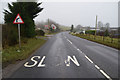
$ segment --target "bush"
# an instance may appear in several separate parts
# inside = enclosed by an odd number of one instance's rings
[[[95,35],[95,30],[89,30],[85,31],[85,34],[90,34]]]
[[[97,34],[97,35],[104,36],[104,32],[103,31],[99,31]]]
[[[46,33],[42,30],[36,30],[36,34],[40,36],[44,36],[45,34]]]
[[[3,25],[2,28],[2,44],[4,49],[6,45],[7,46],[12,46],[16,44],[17,44],[18,38],[18,36],[17,27],[16,27],[11,24],[6,24],[8,25]]]

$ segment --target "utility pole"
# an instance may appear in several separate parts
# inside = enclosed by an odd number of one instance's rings
[[[50,34],[50,28],[49,21],[49,17],[48,19],[48,31]]]
[[[96,39],[96,34],[97,30],[96,32],[97,28],[97,16],[96,14],[96,18],[95,27],[95,35],[94,39]]]

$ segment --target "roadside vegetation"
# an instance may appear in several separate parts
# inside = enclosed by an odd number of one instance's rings
[[[25,59],[28,58],[29,55],[38,48],[43,45],[46,41],[43,37],[44,37],[45,33],[44,31],[40,30],[35,30],[35,23],[33,19],[38,16],[38,12],[39,13],[44,9],[39,6],[43,3],[31,2],[14,2],[10,3],[12,4],[8,3],[8,9],[10,10],[4,10],[4,22],[6,23],[2,24],[2,49],[3,47],[2,52],[2,64],[3,68],[12,63],[15,63],[16,61],[20,61]],[[20,25],[21,41],[21,49],[18,44],[19,43],[18,36],[18,29],[17,24],[13,24],[13,22],[16,17],[18,13],[19,13],[22,18],[24,22],[25,23]],[[36,36],[43,36],[40,38],[36,38]]]
[[[91,27],[83,27],[80,25],[79,25],[75,28],[72,24],[71,27],[70,34],[71,34],[78,37],[92,41],[102,44],[115,48],[120,50],[120,27],[116,28],[118,29],[113,29],[113,31],[110,27],[110,24],[108,23],[105,24],[105,27],[103,27],[103,23],[99,21],[98,23],[98,27],[95,31],[95,28],[93,31],[93,27],[91,30]]]
[[[49,19],[44,22],[36,22],[35,24],[34,18],[38,16],[38,12],[39,13],[44,9],[39,6],[43,3],[33,2],[18,2],[18,0],[17,1],[17,2],[8,3],[8,9],[10,10],[4,10],[4,24],[2,24],[2,49],[3,47],[2,54],[2,63],[3,68],[10,64],[15,63],[17,62],[15,61],[20,61],[25,59],[29,57],[31,54],[33,52],[38,48],[44,44],[47,40],[47,35],[51,35],[59,33],[61,31],[62,31],[59,24],[54,21],[50,19]],[[13,24],[13,22],[16,17],[18,13],[19,13],[24,22],[24,24],[20,24],[20,28],[21,44],[21,49],[18,44],[19,44],[18,35],[18,29],[17,24]]]
[[[85,39],[96,42],[102,44],[115,48],[120,50],[120,46],[119,48],[120,42],[118,38],[112,38],[108,37],[98,36],[86,34],[77,34],[71,33],[72,35]]]
[[[11,46],[7,48],[3,49],[2,54],[3,59],[2,57],[3,66],[2,64],[3,68],[10,64],[12,64],[16,62],[16,61],[20,61],[25,59],[29,57],[32,52],[33,52],[38,48],[43,45],[46,41],[47,40],[41,39],[37,39],[33,38],[29,39],[25,38],[27,39],[22,39],[23,41],[22,42],[22,46],[20,50],[19,49],[19,45],[18,44],[13,46]]]

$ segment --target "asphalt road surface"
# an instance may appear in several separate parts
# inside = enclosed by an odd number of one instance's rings
[[[12,74],[10,78],[106,78],[110,80],[112,79],[110,78],[118,78],[118,50],[93,42],[74,36],[71,35],[67,32],[62,32],[58,34],[57,34],[49,39],[46,43],[45,45],[44,45],[39,49],[34,52],[34,56],[33,54],[19,69]]]

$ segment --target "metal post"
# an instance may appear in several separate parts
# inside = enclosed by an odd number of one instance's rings
[[[20,24],[18,24],[18,29],[19,41],[19,48],[21,48],[21,44],[20,33]]]

